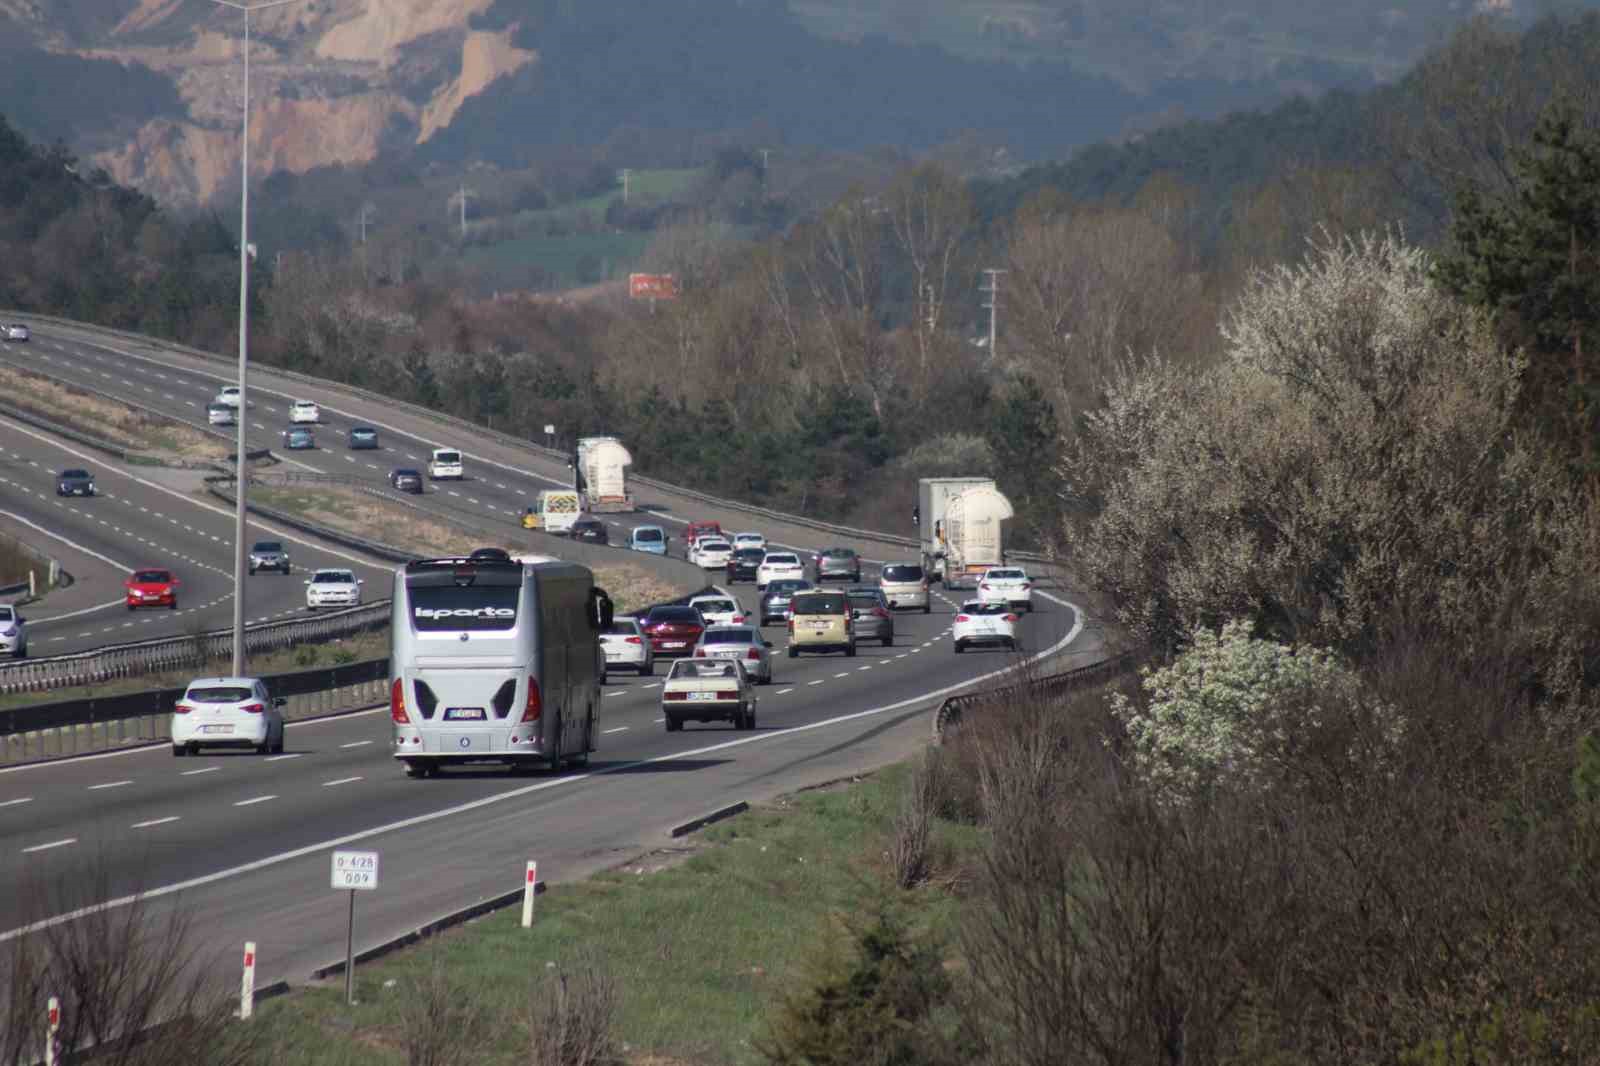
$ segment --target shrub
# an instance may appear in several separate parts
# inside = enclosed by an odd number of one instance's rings
[[[594,956],[583,954],[571,965],[559,967],[535,979],[531,989],[525,1015],[529,1066],[609,1066],[622,1060],[612,1032],[619,998],[615,980]]]

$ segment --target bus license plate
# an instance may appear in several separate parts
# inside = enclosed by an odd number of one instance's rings
[[[480,707],[452,707],[445,710],[445,721],[482,721],[486,719],[485,709]]]

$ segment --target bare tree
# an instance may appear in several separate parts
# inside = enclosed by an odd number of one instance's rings
[[[913,324],[922,375],[926,377],[936,337],[943,327],[951,281],[965,282],[969,272],[970,240],[975,215],[969,185],[935,165],[924,165],[907,172],[887,192],[885,200],[895,241],[910,266],[916,290],[916,319]]]

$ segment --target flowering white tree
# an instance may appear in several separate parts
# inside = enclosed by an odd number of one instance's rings
[[[1147,701],[1142,708],[1120,692],[1113,697],[1112,712],[1123,724],[1129,740],[1129,762],[1169,800],[1189,799],[1215,787],[1262,790],[1288,775],[1304,773],[1304,757],[1385,759],[1404,731],[1401,716],[1366,693],[1359,678],[1337,655],[1324,649],[1291,646],[1251,637],[1249,622],[1234,619],[1217,631],[1197,629],[1187,650],[1168,666],[1143,672],[1142,685]]]

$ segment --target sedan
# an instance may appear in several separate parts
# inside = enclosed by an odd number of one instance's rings
[[[705,569],[720,569],[725,568],[732,554],[732,547],[726,540],[709,536],[702,536],[693,543],[689,550],[688,557],[690,562]]]
[[[651,609],[642,621],[642,628],[651,641],[653,654],[657,656],[678,657],[690,655],[705,628],[703,618],[695,608],[687,606],[656,606]]]
[[[783,579],[792,579],[801,580],[805,578],[804,567],[798,554],[791,552],[777,552],[767,551],[758,568],[756,580],[758,591],[764,591],[772,581]]]
[[[31,334],[28,326],[20,323],[10,323],[5,328],[5,339],[9,341],[26,342],[30,340]]]
[[[348,450],[375,450],[380,449],[380,445],[377,430],[371,427],[363,426],[355,426],[348,431]]]
[[[792,596],[796,593],[813,587],[810,582],[799,578],[788,578],[770,581],[760,603],[759,613],[761,625],[779,624],[787,621]]]
[[[1032,611],[1031,600],[1033,583],[1023,569],[1012,567],[988,569],[980,578],[977,598],[984,603],[997,603],[1017,609]]]
[[[773,675],[771,651],[775,645],[766,641],[758,628],[750,625],[714,625],[707,628],[694,652],[696,659],[733,659],[742,662],[746,673],[758,684],[771,684]]]
[[[169,569],[145,569],[134,571],[124,583],[126,595],[125,602],[129,612],[141,607],[155,606],[178,610],[178,587],[181,583]]]
[[[663,687],[661,708],[667,731],[680,731],[685,721],[730,721],[740,730],[755,729],[757,701],[750,679],[739,660],[686,659],[675,663]]]
[[[94,496],[96,492],[95,482],[92,475],[85,469],[77,468],[70,468],[62,471],[57,478],[57,496]]]
[[[1015,628],[1018,618],[1005,605],[971,600],[962,604],[956,616],[952,632],[955,653],[960,654],[969,647],[982,646],[999,646],[1014,652],[1017,647]]]
[[[424,481],[420,471],[412,468],[395,468],[389,476],[391,486],[398,491],[419,494],[424,492]]]
[[[214,402],[207,405],[207,413],[208,424],[212,426],[231,426],[237,424],[237,406]]]
[[[241,392],[239,386],[223,386],[213,399],[214,403],[227,405],[236,409],[240,406]]]
[[[741,532],[733,534],[731,541],[735,550],[748,549],[766,549],[767,541],[764,535],[758,532]]]
[[[608,669],[632,669],[642,676],[654,675],[654,658],[651,639],[645,633],[637,618],[616,618],[610,628],[600,634],[599,640]]]
[[[855,551],[847,548],[835,547],[823,549],[813,559],[815,579],[819,585],[831,578],[845,580],[858,584],[861,579],[861,566],[859,557]]]
[[[339,568],[324,568],[315,570],[310,578],[306,580],[306,607],[311,611],[326,607],[347,607],[360,605],[363,580],[356,577],[352,570]]]
[[[289,415],[291,424],[320,423],[320,408],[315,402],[303,400],[293,400],[290,406]]]
[[[317,447],[314,433],[308,429],[301,427],[284,430],[282,436],[284,447],[289,450],[313,450]]]
[[[580,518],[575,520],[569,530],[569,535],[572,540],[603,545],[609,545],[609,536],[605,525],[602,521],[592,518]]]
[[[894,616],[887,599],[877,587],[853,587],[847,590],[852,618],[852,626],[857,642],[879,640],[885,648],[894,645],[895,623]]]
[[[734,598],[719,594],[705,594],[691,598],[689,605],[697,610],[708,625],[723,625],[742,624],[745,619],[745,613]]]
[[[287,701],[269,696],[264,682],[260,678],[216,677],[192,680],[173,708],[170,731],[173,754],[178,757],[197,754],[202,747],[247,747],[259,754],[282,753],[284,746],[284,721],[281,710]]]
[[[0,653],[8,654],[17,659],[27,658],[28,653],[27,621],[13,604],[0,604]]]
[[[727,581],[731,584],[744,580],[755,581],[760,564],[765,555],[764,549],[736,547],[727,564]]]

